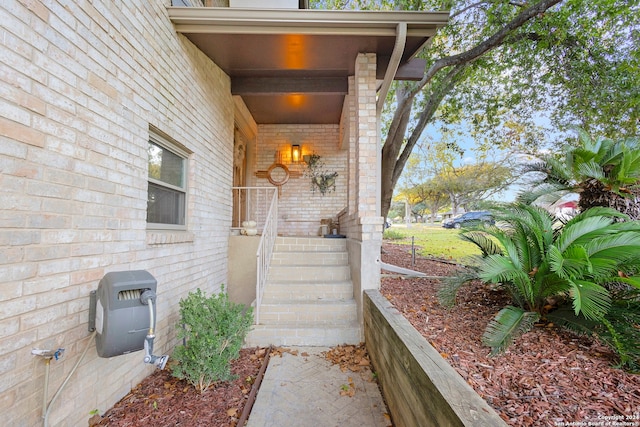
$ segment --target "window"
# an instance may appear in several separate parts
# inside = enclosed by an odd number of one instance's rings
[[[147,222],[148,228],[177,229],[186,229],[186,195],[187,153],[158,134],[151,131],[148,149],[148,191]]]

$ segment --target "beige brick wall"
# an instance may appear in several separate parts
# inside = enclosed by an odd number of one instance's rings
[[[363,241],[372,240],[381,240],[382,226],[382,219],[379,215],[380,209],[380,201],[378,177],[378,166],[380,162],[380,136],[377,122],[376,103],[376,57],[372,54],[359,54],[356,63],[356,75],[349,80],[349,125],[345,127],[345,140],[348,141],[350,193],[348,199],[348,207],[344,215],[340,219],[345,232],[350,238]]]
[[[2,188],[0,207],[0,409],[4,425],[41,426],[44,374],[44,361],[31,355],[31,348],[67,349],[61,360],[51,362],[49,396],[50,400],[89,341],[87,329],[89,294],[108,271],[146,269],[158,280],[158,293],[156,354],[170,351],[174,345],[179,299],[197,287],[212,293],[227,279],[227,233],[230,225],[233,133],[233,108],[228,77],[173,29],[165,9],[170,0],[130,1],[14,1],[0,2],[2,21],[0,44],[0,181]],[[142,364],[142,352],[106,359],[98,358],[92,342],[86,357],[54,405],[49,420],[52,426],[85,426],[91,410],[105,411],[154,369]],[[193,151],[189,161],[188,232],[146,232],[147,144],[150,124]]]
[[[280,152],[280,161],[290,170],[290,179],[281,188],[278,211],[279,222],[278,227],[279,234],[287,236],[316,236],[319,232],[321,218],[337,218],[337,214],[347,206],[347,151],[340,148],[340,134],[338,125],[289,125],[259,125],[255,160],[255,164],[250,166],[250,171],[266,171],[277,158],[277,152]],[[291,144],[300,144],[303,155],[316,154],[320,156],[327,172],[338,172],[335,191],[322,195],[318,190],[312,192],[310,178],[303,176],[307,166],[303,163],[292,164],[291,159]],[[272,186],[267,179],[257,177],[252,173],[249,180],[256,186]]]

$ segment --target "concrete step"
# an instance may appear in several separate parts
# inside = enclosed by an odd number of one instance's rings
[[[274,247],[274,252],[312,252],[316,251],[331,252],[335,252],[346,251],[346,239],[339,239],[316,237],[277,237]]]
[[[357,344],[362,341],[361,330],[357,322],[350,322],[350,323],[314,325],[305,326],[293,325],[254,325],[245,340],[245,347],[251,347],[258,346],[265,347],[270,345],[281,346],[333,346],[345,344]]]
[[[301,282],[299,281],[283,281],[268,283],[265,289],[262,301],[265,302],[296,301],[331,300],[349,299],[353,298],[353,285],[351,281],[332,281],[328,282],[316,281]]]
[[[341,251],[317,251],[315,252],[274,252],[271,261],[271,265],[348,265],[348,256],[347,252]]]
[[[268,282],[289,281],[307,282],[314,281],[341,281],[350,280],[350,270],[349,265],[315,266],[314,265],[271,265],[269,270],[268,277]]]
[[[357,320],[357,305],[354,299],[345,239],[328,239],[317,237],[277,237],[260,310],[260,325],[254,325],[246,340],[246,346],[291,345],[332,346],[347,343],[358,344],[362,339],[362,332]]]
[[[260,310],[260,324],[283,325],[300,325],[307,324],[310,326],[320,326],[324,324],[335,324],[341,322],[351,322],[357,320],[357,308],[355,299],[336,300],[304,301],[269,303],[261,303]]]

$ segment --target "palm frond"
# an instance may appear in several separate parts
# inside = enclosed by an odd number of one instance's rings
[[[597,152],[603,140],[594,140],[585,130],[581,128],[577,128],[576,130],[578,134],[578,138],[585,150],[587,150],[593,153]]]
[[[611,302],[608,291],[603,287],[595,283],[584,280],[569,280],[572,295],[574,311],[576,315],[580,314],[584,315],[587,319],[594,320],[598,320],[602,319],[609,309]]]
[[[618,259],[613,259],[597,257],[591,257],[590,259],[592,270],[590,276],[593,281],[600,284],[605,283],[611,279],[614,274],[617,275],[620,268],[620,263]]]
[[[534,188],[519,192],[516,198],[516,201],[521,204],[530,205],[536,201],[544,197],[546,201],[553,204],[568,194],[573,193],[573,186],[569,186],[565,184],[555,183],[544,183],[536,186]]]
[[[608,318],[602,321],[608,333],[599,332],[598,336],[602,341],[610,347],[615,350],[620,359],[620,367],[624,367],[633,372],[638,373],[640,366],[640,331],[637,327],[639,324],[636,319],[636,323],[630,323],[624,318],[622,322],[617,319],[613,320]]]
[[[604,233],[608,233],[612,232],[605,228],[612,223],[612,219],[601,216],[590,216],[592,217],[587,217],[577,222],[568,222],[563,228],[556,241],[556,245],[561,252],[565,251],[570,245],[582,243],[584,241],[588,241]]]
[[[458,275],[441,280],[441,284],[437,291],[437,297],[440,304],[447,307],[451,307],[455,305],[458,292],[460,288],[474,280],[478,279],[477,271],[473,269],[466,269],[465,271],[458,274]]]
[[[515,339],[524,333],[532,329],[535,322],[539,320],[539,313],[531,312],[512,306],[507,306],[500,311],[489,323],[482,337],[483,344],[490,347],[492,356],[498,354],[511,344]]]
[[[493,283],[512,281],[516,276],[524,274],[519,268],[515,266],[510,258],[500,255],[489,255],[484,260],[485,262],[479,267],[478,278],[486,282]]]
[[[628,259],[637,257],[640,252],[640,233],[634,232],[623,232],[615,234],[601,236],[591,240],[584,245],[588,253],[591,258],[600,258],[617,259],[621,263]]]
[[[486,233],[479,231],[467,231],[460,234],[459,237],[463,240],[471,243],[475,245],[480,249],[484,256],[496,254],[502,254],[502,250],[498,244]]]
[[[584,247],[577,245],[570,246],[568,249],[562,252],[552,244],[548,250],[547,254],[551,271],[555,272],[558,276],[564,279],[578,279],[583,277],[587,273],[592,272],[592,266],[586,251]]]
[[[556,310],[547,314],[546,319],[558,326],[569,330],[580,335],[591,336],[599,322],[588,319],[581,315],[576,315],[574,310],[570,307],[566,306],[562,306]]]
[[[618,218],[623,219],[628,219],[628,216],[614,209],[609,207],[596,206],[588,209],[582,212],[575,216],[567,222],[565,226],[570,226],[587,218],[594,217],[609,217],[611,221]]]
[[[608,227],[616,231],[629,231],[640,232],[640,221],[637,220],[633,221],[615,222]],[[622,219],[629,219],[626,215]]]
[[[531,279],[521,268],[513,264],[512,260],[507,257],[499,255],[491,255],[484,258],[481,266],[479,267],[478,278],[485,282],[497,284],[502,283],[514,301],[514,302],[521,306],[530,306],[533,302],[535,298],[532,292]]]
[[[624,151],[624,154],[619,165],[619,167],[616,173],[616,178],[623,182],[628,184],[632,184],[637,181],[640,176],[640,150],[636,149],[637,150],[632,150]]]
[[[505,210],[500,214],[496,215],[496,220],[508,223],[513,231],[511,234],[512,239],[520,242],[529,241],[535,242],[535,250],[544,253],[546,246],[552,242],[553,238],[553,220],[548,212],[540,207],[520,204],[516,204],[512,208]]]
[[[605,179],[605,174],[603,170],[602,166],[593,160],[590,160],[586,162],[582,162],[576,167],[576,171],[582,179],[589,178],[600,180]]]
[[[541,299],[545,299],[549,297],[553,297],[557,296],[566,295],[569,293],[570,289],[569,281],[561,278],[555,274],[546,274],[541,278],[539,288],[537,291]]]
[[[544,180],[544,182],[551,183],[558,183],[567,186],[571,186],[575,183],[574,180],[571,169],[572,161],[570,158],[564,157],[545,156],[542,160],[546,163],[547,171],[547,175]]]

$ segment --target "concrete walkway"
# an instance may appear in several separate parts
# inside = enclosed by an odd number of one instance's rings
[[[298,347],[289,349],[296,355],[285,352],[281,356],[275,355],[271,357],[247,424],[248,427],[280,427],[287,426],[308,427],[342,427],[347,426],[370,427],[386,427],[392,425],[376,382],[372,381],[372,373],[368,368],[361,372],[341,371],[340,367],[326,360],[322,353],[330,349],[322,347]],[[353,396],[341,395],[341,391],[350,392]]]

